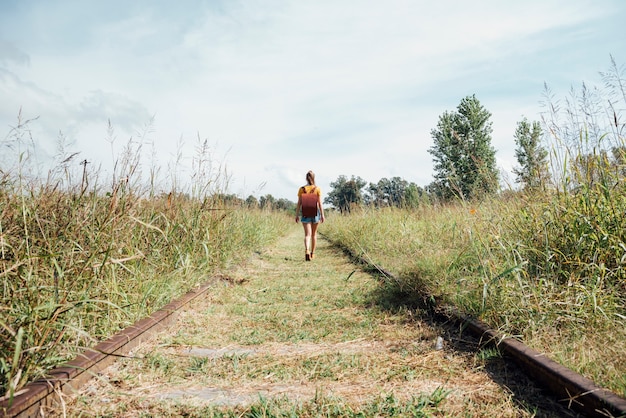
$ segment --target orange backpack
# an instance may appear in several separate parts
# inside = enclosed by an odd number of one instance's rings
[[[318,197],[316,193],[315,194],[316,188],[315,186],[308,194],[306,191],[306,187],[302,186],[303,192],[301,195],[302,212],[302,216],[312,218],[317,216],[318,210],[317,205],[318,201]]]

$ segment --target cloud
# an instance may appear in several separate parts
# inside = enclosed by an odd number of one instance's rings
[[[25,66],[29,65],[30,61],[30,56],[17,47],[14,43],[4,40],[0,39],[0,65],[7,65],[13,63],[19,66]]]
[[[495,0],[430,2],[406,0],[374,1],[321,0],[313,2],[274,0],[218,1],[182,0],[174,7],[164,0],[152,1],[91,3],[61,0],[53,2],[15,2],[0,17],[5,33],[24,34],[11,39],[0,35],[0,93],[9,99],[0,104],[0,122],[6,125],[21,105],[28,113],[40,115],[41,139],[53,137],[62,129],[96,158],[107,146],[106,120],[111,119],[120,142],[141,134],[149,123],[149,136],[165,165],[182,147],[185,155],[193,155],[198,136],[215,144],[214,154],[232,173],[232,188],[234,193],[270,193],[277,197],[291,198],[309,168],[328,186],[339,174],[358,175],[371,182],[397,175],[424,186],[431,181],[430,132],[442,112],[454,110],[462,98],[473,93],[494,116],[494,146],[503,167],[513,164],[512,133],[521,116],[536,117],[544,81],[566,87],[597,72],[613,47],[623,51],[624,41],[617,35],[626,9],[620,1],[606,1],[601,6],[589,0],[536,0],[514,3]],[[189,170],[191,156],[184,160]]]

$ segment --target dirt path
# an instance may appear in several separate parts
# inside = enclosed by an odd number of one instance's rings
[[[374,411],[379,405],[417,406],[425,404],[424,413],[440,416],[533,416],[532,407],[523,407],[511,392],[495,382],[483,356],[454,349],[447,336],[442,349],[435,347],[439,333],[423,322],[414,311],[394,305],[392,296],[382,291],[376,279],[358,269],[338,250],[321,240],[314,261],[304,262],[301,227],[294,226],[293,232],[279,241],[274,247],[254,256],[245,265],[233,266],[205,297],[180,314],[176,324],[133,352],[132,357],[120,360],[87,385],[79,394],[67,399],[63,413],[72,416],[221,416],[206,411],[237,411],[239,417],[255,405],[267,405],[268,400],[280,400],[285,411],[307,402],[334,406],[338,412],[326,416],[343,416],[340,411]]]

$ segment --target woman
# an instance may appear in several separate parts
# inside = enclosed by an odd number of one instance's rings
[[[296,223],[300,220],[304,228],[305,238],[304,236],[305,254],[305,260],[309,261],[313,259],[316,246],[317,236],[317,229],[319,222],[324,222],[325,218],[322,204],[320,188],[315,185],[315,174],[310,170],[306,175],[307,185],[300,187],[298,191],[298,200],[296,210]],[[310,200],[315,207],[314,214],[309,214],[306,217],[304,213],[309,205]]]

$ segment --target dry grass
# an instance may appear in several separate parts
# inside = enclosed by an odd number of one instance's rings
[[[78,165],[78,153],[60,153],[59,165],[43,179],[38,176],[37,164],[29,157],[36,147],[26,122],[18,121],[18,125],[0,145],[7,152],[0,156],[0,291],[0,397],[11,397],[27,383],[44,375],[51,368],[71,358],[85,347],[91,346],[153,312],[190,289],[224,266],[241,261],[239,257],[268,244],[285,231],[285,214],[248,208],[232,197],[220,192],[228,180],[216,171],[205,146],[199,149],[187,190],[176,188],[176,171],[167,172],[171,187],[160,188],[156,167],[151,167],[149,180],[142,169],[142,141],[130,139],[109,178],[101,179],[101,174],[85,161]]]
[[[516,393],[506,387],[520,376],[499,359],[476,355],[456,333],[429,325],[420,316],[420,312],[396,302],[375,278],[357,269],[337,250],[322,241],[314,262],[303,261],[300,226],[275,247],[254,257],[246,264],[224,272],[224,278],[206,298],[180,315],[176,325],[107,370],[77,395],[66,401],[67,416],[347,416],[533,416],[537,409],[550,417],[552,406],[531,404],[538,392],[529,385]],[[447,336],[444,350],[436,350],[434,344],[438,335]]]
[[[536,263],[528,261],[528,253],[533,251],[524,233],[535,230],[528,225],[529,213],[548,210],[544,202],[536,201],[493,199],[472,206],[464,204],[452,204],[442,208],[425,207],[418,211],[389,210],[364,213],[338,219],[326,230],[331,238],[397,275],[400,279],[395,285],[415,300],[421,300],[423,290],[442,303],[450,304],[484,321],[506,334],[519,336],[530,346],[623,396],[626,392],[626,371],[622,353],[626,351],[626,334],[624,297],[617,286],[611,284],[609,274],[595,273],[587,277],[571,274],[569,283],[562,283],[556,275],[530,273]]]

